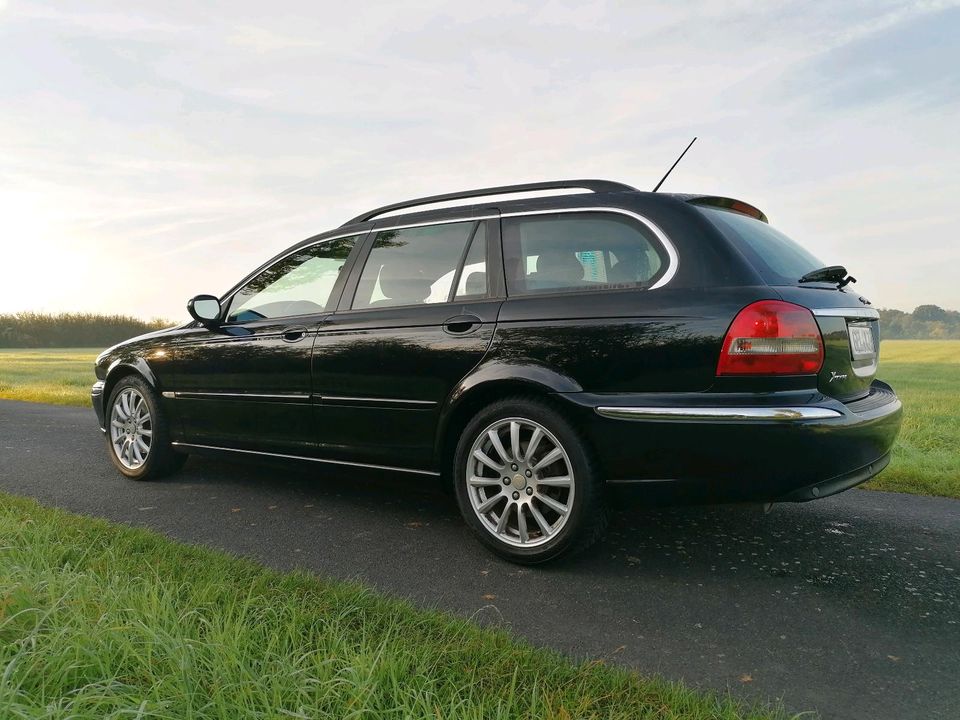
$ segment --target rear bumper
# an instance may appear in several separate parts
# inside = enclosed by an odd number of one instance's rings
[[[809,486],[799,488],[778,500],[787,502],[805,502],[830,496],[839,493],[856,486],[875,476],[889,464],[890,460],[890,453],[865,466],[829,479],[815,483]]]
[[[101,431],[105,432],[105,415],[104,404],[105,400],[103,396],[104,394],[104,381],[98,381],[91,387],[91,401],[96,414],[99,426]]]
[[[847,405],[817,392],[749,394],[615,395],[564,394],[574,403],[610,482],[647,484],[710,500],[753,501],[805,501],[831,495],[865,481],[888,465],[889,454],[901,424],[902,404],[889,386],[876,380],[867,397]]]

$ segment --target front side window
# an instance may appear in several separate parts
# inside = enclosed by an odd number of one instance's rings
[[[401,306],[448,302],[468,241],[473,240],[468,255],[466,272],[470,277],[460,279],[457,294],[467,294],[466,281],[473,278],[470,290],[477,291],[482,278],[482,294],[486,292],[485,268],[486,244],[482,224],[472,221],[382,231],[378,232],[360,278],[352,307],[358,309]]]
[[[509,295],[526,295],[554,292],[574,292],[629,288],[648,288],[665,272],[667,262],[660,244],[648,229],[627,218],[609,213],[583,213],[547,214],[503,219],[503,238]]]
[[[327,241],[301,249],[282,259],[256,276],[233,296],[227,315],[227,322],[247,322],[262,319],[319,313],[327,310],[333,288],[352,249],[360,236],[351,236]]]

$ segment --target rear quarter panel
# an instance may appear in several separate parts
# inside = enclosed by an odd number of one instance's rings
[[[494,339],[486,360],[520,366],[544,366],[567,377],[582,391],[594,393],[673,392],[707,391],[713,385],[722,340],[732,319],[742,307],[757,300],[778,298],[768,286],[731,288],[631,290],[546,295],[511,298],[503,303]]]

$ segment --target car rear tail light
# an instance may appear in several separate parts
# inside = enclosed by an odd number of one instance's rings
[[[748,305],[738,313],[725,335],[716,375],[798,375],[819,373],[824,357],[821,333],[812,314],[807,308],[783,301],[765,300]]]

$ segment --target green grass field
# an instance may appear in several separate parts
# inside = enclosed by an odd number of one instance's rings
[[[552,651],[536,649],[507,635],[442,613],[417,610],[402,601],[380,597],[355,584],[326,582],[304,573],[283,574],[215,551],[176,543],[153,533],[44,508],[31,500],[0,494],[0,718],[143,718],[312,718],[388,720],[392,718],[540,718],[562,720],[585,718],[685,720],[786,717],[779,709],[745,708],[724,697],[694,691],[661,679],[644,677],[597,662],[574,664]]]
[[[882,343],[880,377],[893,385],[903,401],[905,408],[904,424],[890,467],[865,486],[877,489],[960,498],[960,340],[889,340]],[[0,350],[0,398],[85,406],[89,403],[89,388],[94,379],[91,365],[97,351],[81,349],[44,350]]]
[[[960,498],[960,340],[891,340],[882,342],[879,377],[892,385],[904,403],[903,425],[889,467],[864,487],[876,489]]]
[[[90,388],[96,380],[93,369],[94,359],[101,350],[87,349],[0,349],[0,398],[65,405],[90,406]]]

